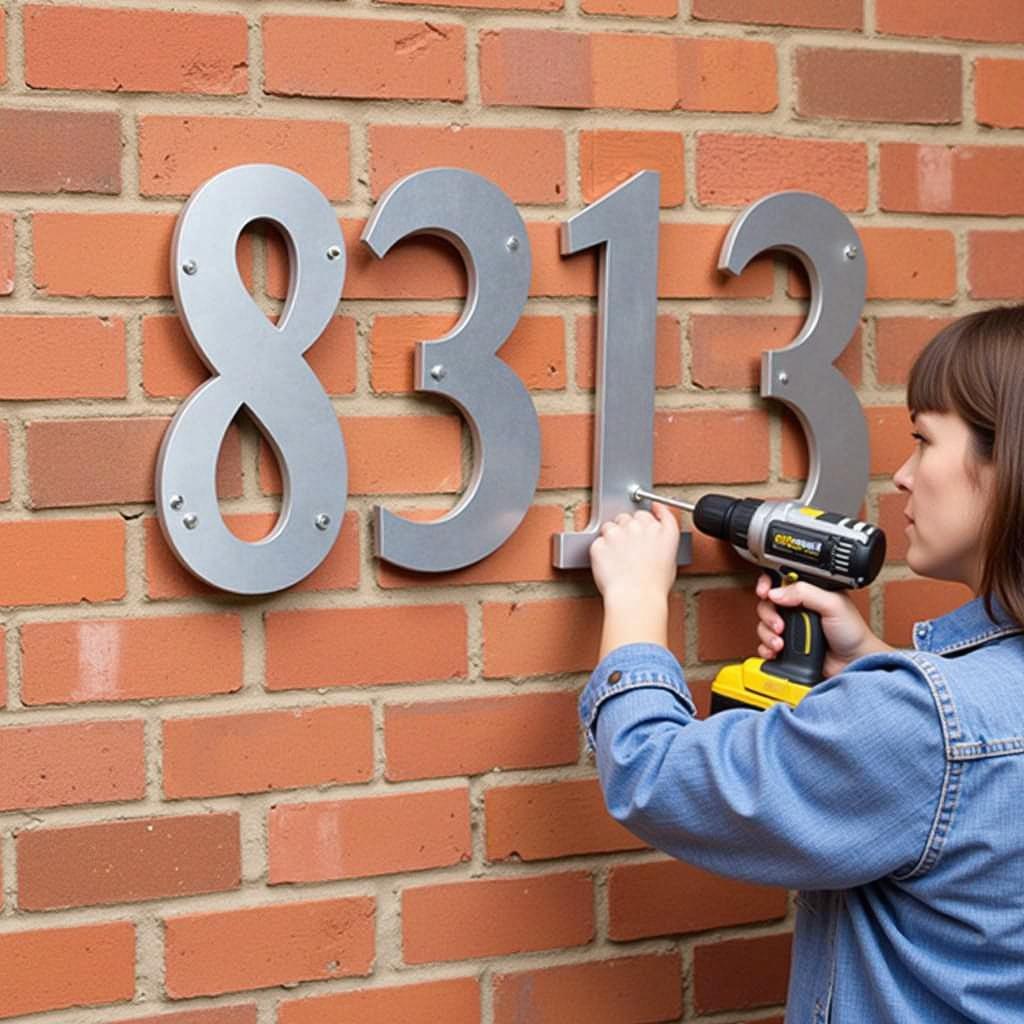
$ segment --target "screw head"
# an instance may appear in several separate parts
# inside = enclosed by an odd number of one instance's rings
[[[182,265],[182,269],[185,274],[191,276],[197,274],[198,267],[195,260],[189,260]]]
[[[342,254],[342,250],[337,246],[332,246],[327,249],[326,254],[328,260],[334,261],[340,258]]]
[[[169,504],[171,509],[176,511],[182,508],[184,504],[184,500],[183,496],[179,494],[174,494],[170,499]]]
[[[186,529],[193,530],[198,526],[198,519],[195,514],[189,513],[183,517],[182,522]]]
[[[440,381],[446,377],[448,372],[445,366],[441,364],[437,364],[430,369],[430,376],[436,381]]]
[[[315,518],[315,524],[317,529],[323,531],[329,527],[331,521],[330,516],[324,513],[320,513]]]
[[[787,372],[783,371],[778,374],[777,378],[780,383],[785,384],[789,383],[789,376]]]
[[[517,236],[512,235],[505,242],[506,249],[510,252],[514,252],[519,248],[520,242]]]
[[[859,248],[855,245],[851,244],[844,247],[843,254],[846,259],[851,261],[856,259],[859,254]]]

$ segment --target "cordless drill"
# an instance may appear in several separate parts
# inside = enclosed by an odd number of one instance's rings
[[[705,495],[694,504],[663,498],[635,487],[630,494],[635,501],[651,499],[692,512],[695,525],[704,533],[730,542],[741,556],[769,571],[775,586],[803,579],[827,590],[855,589],[872,583],[883,565],[886,547],[885,535],[877,526],[849,517],[804,506],[797,501],[738,499],[718,494]],[[711,714],[730,708],[766,709],[781,700],[794,707],[822,677],[826,646],[819,613],[801,608],[779,608],[784,623],[782,651],[773,659],[747,658],[742,664],[726,666],[719,672],[712,687]]]

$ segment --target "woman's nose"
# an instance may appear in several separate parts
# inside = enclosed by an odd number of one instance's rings
[[[900,491],[905,491],[909,492],[912,488],[913,478],[911,467],[913,456],[911,456],[897,469],[893,476],[893,482]]]

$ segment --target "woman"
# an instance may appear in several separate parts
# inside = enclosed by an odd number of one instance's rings
[[[786,1024],[931,1024],[1024,1021],[1024,829],[1018,816],[1024,796],[1024,306],[969,315],[938,334],[912,369],[907,398],[917,447],[893,478],[907,499],[908,565],[920,575],[968,584],[977,597],[955,612],[915,628],[913,651],[894,651],[872,634],[848,598],[803,583],[772,591],[765,576],[758,581],[760,655],[769,658],[781,647],[780,620],[771,602],[804,605],[820,612],[830,651],[826,679],[794,709],[780,704],[765,712],[732,710],[698,722],[680,667],[666,648],[667,596],[674,579],[678,526],[664,506],[607,523],[592,548],[592,568],[605,605],[601,660],[579,702],[610,813],[651,844],[681,859],[728,876],[800,889]]]

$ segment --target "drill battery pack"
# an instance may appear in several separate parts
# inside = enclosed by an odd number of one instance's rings
[[[739,664],[726,666],[718,674],[712,686],[710,710],[711,714],[734,708],[764,710],[779,702],[795,707],[812,687],[763,671],[764,659],[752,657]]]

